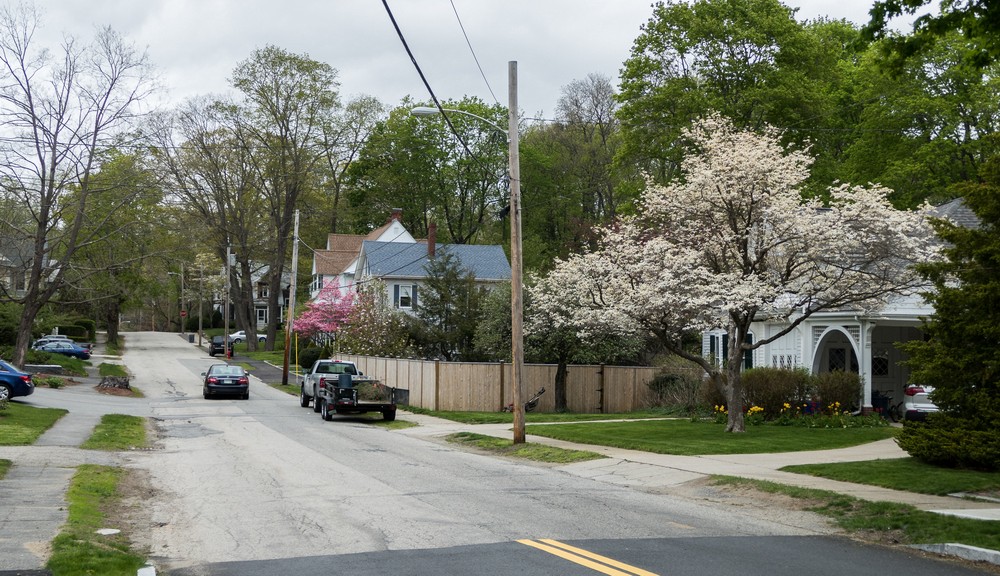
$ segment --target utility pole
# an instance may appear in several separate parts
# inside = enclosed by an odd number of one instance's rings
[[[231,246],[227,242],[227,247],[225,267],[225,281],[224,308],[223,312],[224,318],[224,345],[226,348],[226,357],[231,358],[231,352],[229,337],[229,306],[231,283],[230,277],[231,255]]]
[[[509,61],[509,122],[508,127],[509,149],[511,236],[511,294],[512,316],[512,366],[513,430],[513,444],[525,443],[525,417],[522,399],[523,366],[524,362],[523,331],[521,208],[520,200],[519,141],[517,91],[517,61]]]
[[[199,297],[199,311],[198,334],[198,346],[202,347],[203,319],[203,302],[204,276],[203,263],[199,263],[199,289],[198,293]]]
[[[290,362],[289,358],[291,338],[293,327],[294,312],[296,304],[297,274],[298,254],[299,237],[298,233],[299,229],[299,210],[296,209],[294,218],[292,258],[292,270],[289,291],[289,303],[287,316],[287,320],[285,324],[285,337],[284,358],[282,380],[282,385],[288,385],[288,375]]]

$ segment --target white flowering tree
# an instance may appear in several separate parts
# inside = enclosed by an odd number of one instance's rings
[[[729,432],[745,431],[740,376],[745,352],[776,340],[818,311],[849,307],[866,311],[880,306],[889,295],[913,289],[919,281],[909,264],[929,258],[933,252],[923,212],[896,211],[886,199],[889,190],[878,186],[832,186],[827,204],[801,197],[811,160],[805,152],[784,150],[773,128],[757,133],[736,130],[727,120],[712,116],[688,132],[692,151],[683,162],[681,179],[668,186],[648,185],[634,214],[603,230],[598,249],[558,262],[531,294],[538,306],[571,311],[569,316],[553,314],[554,322],[566,322],[583,335],[596,330],[641,333],[653,336],[668,350],[701,366],[727,399]],[[721,366],[681,345],[683,335],[721,327],[727,329],[731,345]],[[753,320],[789,320],[786,328],[777,334],[759,335],[751,344],[745,341]]]

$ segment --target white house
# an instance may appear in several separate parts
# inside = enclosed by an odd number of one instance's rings
[[[343,294],[354,284],[357,261],[364,241],[370,241],[415,244],[415,240],[402,224],[402,210],[394,208],[386,224],[365,235],[328,234],[326,250],[316,250],[313,257],[312,278],[310,289],[310,300],[314,300],[325,286],[336,279]]]
[[[933,309],[918,293],[895,297],[878,312],[865,314],[848,309],[815,313],[786,335],[745,354],[744,368],[759,367],[806,368],[813,374],[841,370],[859,373],[864,385],[864,408],[871,408],[872,391],[876,390],[898,402],[903,400],[903,390],[910,381],[910,369],[901,363],[908,357],[896,344],[922,338],[922,319],[933,314]],[[957,224],[970,227],[978,226],[978,219],[959,198],[936,208],[936,216],[949,219]],[[728,337],[722,329],[703,334],[702,354],[721,362],[728,351]],[[754,321],[748,339],[763,339],[779,332],[799,317],[795,315],[785,321]]]

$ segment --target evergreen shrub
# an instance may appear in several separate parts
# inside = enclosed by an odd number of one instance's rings
[[[855,412],[860,408],[859,404],[862,393],[860,374],[838,370],[839,371],[825,372],[814,377],[816,392],[824,410],[829,410],[830,406],[839,404],[839,411]]]
[[[970,426],[970,421],[938,412],[929,414],[925,422],[906,421],[903,429],[897,439],[899,446],[913,457],[929,464],[945,467],[973,469],[987,471],[1000,471],[1000,429],[995,427],[977,428]]]

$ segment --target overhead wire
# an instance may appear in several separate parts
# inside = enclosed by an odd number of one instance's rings
[[[460,29],[462,32],[473,58],[488,89],[495,103],[500,104],[489,82],[474,50],[455,5],[454,0],[450,0],[451,5]]]

